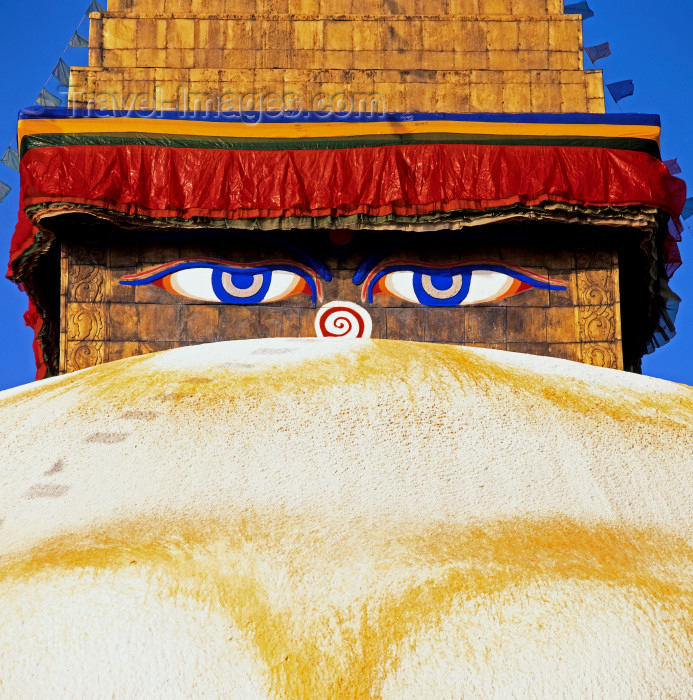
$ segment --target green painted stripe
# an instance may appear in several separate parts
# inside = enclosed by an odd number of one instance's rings
[[[658,158],[660,154],[657,143],[650,139],[597,137],[515,136],[462,135],[434,133],[420,134],[359,136],[338,138],[318,138],[274,139],[210,137],[206,136],[186,137],[151,134],[63,134],[38,134],[24,137],[21,146],[21,157],[34,148],[73,146],[112,146],[125,145],[154,146],[185,149],[251,150],[301,150],[342,149],[411,144],[453,144],[518,145],[580,147],[592,147],[643,152]]]

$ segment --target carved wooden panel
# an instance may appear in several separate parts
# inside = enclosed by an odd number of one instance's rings
[[[617,339],[616,315],[612,304],[608,306],[602,306],[580,307],[578,324],[580,335],[580,339],[584,342],[601,342],[605,341],[612,342]]]
[[[67,299],[69,283],[68,274],[69,255],[66,243],[62,241],[61,246],[61,264],[60,295],[60,316],[59,339],[59,371],[61,375],[67,371]]]
[[[67,337],[68,341],[84,341],[105,340],[104,318],[103,311],[98,305],[92,304],[87,304],[67,303]]]
[[[602,367],[623,369],[620,322],[617,261],[614,254],[602,252],[580,251],[576,254],[578,303],[577,310],[577,328],[581,345],[581,361],[588,364]]]
[[[590,365],[607,368],[619,368],[619,356],[617,350],[617,345],[614,343],[610,344],[603,343],[599,344],[586,344],[582,346],[582,362]]]
[[[69,245],[67,252],[67,286],[63,308],[65,335],[64,348],[65,356],[61,364],[67,372],[83,369],[103,363],[105,359],[106,317],[106,272],[103,262],[96,258],[103,258],[104,250],[94,251],[86,247]]]
[[[105,356],[104,351],[105,347],[103,342],[91,341],[73,342],[67,341],[67,358],[66,363],[68,372],[84,369],[104,363]]]
[[[614,264],[614,255],[611,251],[599,248],[578,248],[575,252],[576,269],[602,270],[611,269]]]

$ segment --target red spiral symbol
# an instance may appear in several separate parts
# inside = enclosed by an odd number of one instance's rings
[[[317,314],[315,324],[317,337],[365,338],[370,337],[372,324],[369,314],[365,309],[349,302],[332,302],[322,307]]]

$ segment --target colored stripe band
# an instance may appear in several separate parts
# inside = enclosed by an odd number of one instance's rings
[[[339,122],[234,123],[211,121],[179,121],[164,119],[141,119],[125,117],[119,118],[68,119],[58,120],[23,120],[19,122],[19,139],[35,134],[66,133],[132,133],[192,136],[263,138],[311,138],[321,137],[338,138],[371,135],[390,135],[435,133],[495,136],[536,136],[618,138],[644,138],[659,141],[660,127],[645,125],[586,124],[522,123],[448,120],[429,121]]]
[[[504,137],[484,135],[456,135],[441,133],[422,133],[385,136],[370,135],[337,139],[325,137],[321,138],[297,138],[293,139],[228,137],[191,136],[187,137],[162,134],[125,133],[117,135],[109,133],[41,133],[24,137],[21,142],[20,157],[24,156],[30,149],[69,146],[162,146],[182,149],[254,150],[258,151],[275,150],[285,151],[356,148],[400,145],[405,144],[476,144],[504,146],[585,147],[637,151],[659,158],[660,152],[656,141],[644,138],[552,137],[525,136],[521,135]]]
[[[358,114],[301,111],[298,116],[288,112],[265,112],[249,111],[242,113],[250,120],[256,121],[264,117],[286,122],[371,122],[384,121],[393,122],[438,121],[485,122],[535,124],[562,124],[641,125],[661,127],[661,121],[658,115],[641,114],[541,113],[394,113],[375,114],[365,117]],[[85,109],[47,108],[32,106],[19,112],[19,120],[44,119],[85,119],[97,117],[93,112]],[[177,120],[207,122],[229,122],[229,116],[195,114],[190,112],[165,111],[161,113],[166,120]],[[115,111],[107,113],[108,118],[132,117],[138,119],[154,119],[159,117],[133,115],[131,111]],[[240,113],[234,113],[240,118]]]

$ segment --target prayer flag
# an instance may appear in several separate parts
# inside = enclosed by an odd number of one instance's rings
[[[686,199],[684,207],[681,216],[683,219],[687,219],[693,215],[693,197]]]
[[[584,48],[585,52],[587,53],[588,57],[593,64],[599,59],[607,57],[611,55],[610,47],[608,42],[601,44]]]
[[[632,80],[625,80],[612,83],[606,85],[615,102],[617,102],[626,97],[634,94],[634,85]]]
[[[4,183],[5,182],[0,181],[0,202],[4,201],[4,200],[7,196],[11,190],[11,187]]]
[[[678,164],[677,159],[673,159],[669,160],[665,160],[664,163],[668,169],[671,175],[676,175],[681,173],[682,171]]]
[[[12,169],[19,172],[19,162],[18,153],[10,146],[9,146],[0,160],[3,164]]]
[[[76,32],[75,32],[72,38],[69,43],[69,47],[78,49],[83,48],[88,48],[88,40],[83,37]]]
[[[581,0],[583,1],[563,6],[565,14],[578,14],[582,15],[583,20],[590,18],[594,16],[594,12],[590,9],[586,0]]]
[[[62,99],[59,97],[51,93],[45,88],[43,88],[35,103],[42,107],[59,107],[62,103]]]
[[[67,87],[69,86],[70,72],[70,68],[61,58],[56,66],[53,71],[52,74],[62,86]]]
[[[87,10],[85,14],[89,14],[95,12],[105,12],[105,9],[101,6],[97,0],[92,0],[92,1]]]

